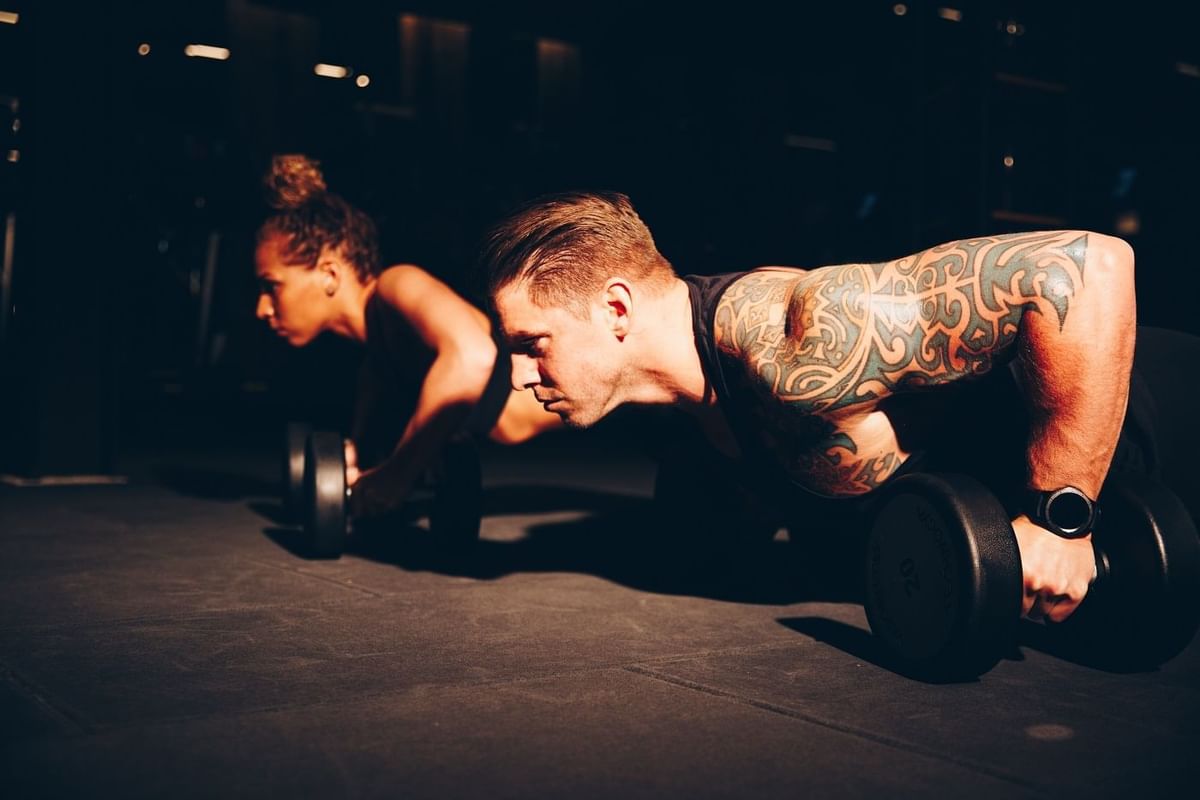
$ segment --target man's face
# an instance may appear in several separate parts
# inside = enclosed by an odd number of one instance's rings
[[[557,413],[568,426],[583,428],[593,425],[618,405],[614,398],[621,372],[619,338],[614,334],[603,303],[597,302],[589,305],[587,318],[582,318],[563,308],[542,308],[531,301],[523,285],[510,284],[497,291],[495,302],[503,334],[512,352],[512,383],[515,390],[531,389],[547,411]]]

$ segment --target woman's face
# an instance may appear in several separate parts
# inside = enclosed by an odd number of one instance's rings
[[[334,308],[330,295],[330,275],[318,265],[314,268],[287,263],[288,253],[286,247],[288,239],[284,234],[270,234],[257,246],[255,254],[256,273],[260,286],[255,315],[268,323],[273,331],[294,346],[299,347],[306,345],[324,331]]]

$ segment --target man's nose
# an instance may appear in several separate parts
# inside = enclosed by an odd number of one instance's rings
[[[514,390],[521,391],[536,385],[540,382],[536,361],[527,355],[513,354],[512,359],[512,371],[511,380]]]

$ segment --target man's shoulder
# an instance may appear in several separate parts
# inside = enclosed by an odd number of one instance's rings
[[[742,286],[746,287],[776,285],[787,283],[793,283],[808,275],[812,274],[812,270],[796,267],[769,265],[758,267],[748,271],[740,273],[738,278],[732,282],[726,290],[726,294],[737,287]]]
[[[765,266],[743,273],[726,287],[718,300],[714,320],[714,332],[718,348],[724,353],[744,360],[757,352],[763,336],[773,337],[772,329],[782,332],[799,285],[810,271],[799,268],[776,266]]]

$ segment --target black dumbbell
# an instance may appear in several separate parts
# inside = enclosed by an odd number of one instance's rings
[[[305,450],[311,429],[307,423],[291,422],[286,425],[282,464],[282,500],[285,517],[290,520],[299,520],[304,512],[304,478]]]
[[[1024,589],[1020,555],[1007,512],[996,498],[974,479],[956,475],[915,474],[895,480],[880,502],[868,537],[865,606],[870,627],[912,674],[958,680],[984,673],[1016,645]],[[1190,641],[1200,623],[1200,538],[1182,503],[1169,490],[1150,481],[1121,477],[1110,478],[1100,495],[1101,518],[1092,536],[1098,575],[1083,603],[1066,623],[1054,626],[1054,633],[1114,654],[1123,653],[1147,667],[1172,657]]]
[[[304,462],[304,529],[308,553],[311,557],[332,559],[340,557],[344,549],[348,526],[345,445],[342,436],[335,432],[315,431],[308,436]]]
[[[308,553],[314,558],[338,558],[344,550],[349,523],[348,502],[352,493],[347,486],[344,441],[339,434],[327,432],[313,432],[308,438],[305,462],[305,505],[304,525]],[[482,503],[481,472],[478,453],[472,440],[463,436],[446,443],[431,472],[432,505],[430,511],[430,530],[440,543],[457,551],[478,540],[481,523]]]

